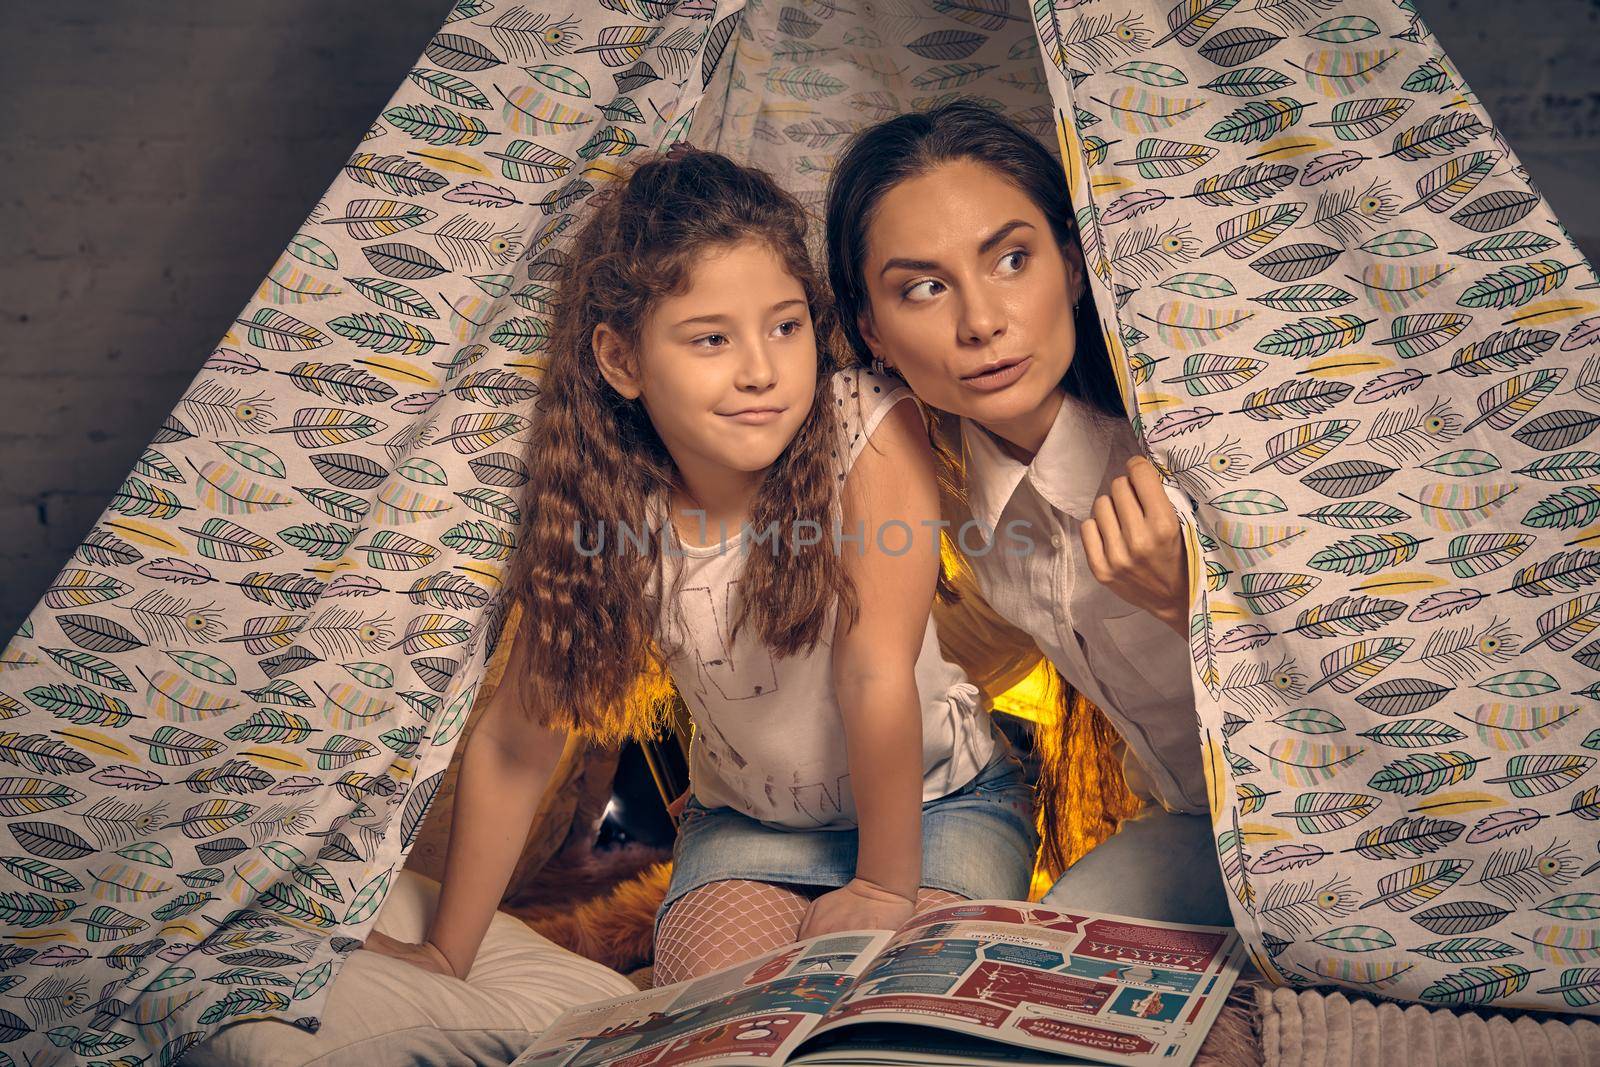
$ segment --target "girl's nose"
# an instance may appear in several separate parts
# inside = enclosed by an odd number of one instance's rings
[[[739,365],[736,383],[738,388],[746,390],[761,390],[769,387],[775,382],[777,375],[776,363],[767,351],[764,344],[757,344],[750,347]]]

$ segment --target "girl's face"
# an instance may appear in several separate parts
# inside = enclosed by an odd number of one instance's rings
[[[778,459],[804,423],[812,407],[818,364],[816,341],[804,288],[765,241],[749,240],[701,254],[691,271],[686,291],[658,300],[642,325],[634,360],[623,359],[617,335],[604,325],[596,329],[595,349],[607,379],[624,396],[641,399],[655,428],[679,468],[692,475],[763,471]]]
[[[867,235],[863,274],[869,309],[858,322],[873,354],[901,373],[918,397],[932,406],[992,426],[1027,418],[1052,397],[1073,359],[1076,340],[1072,310],[1085,285],[1080,252],[1072,245],[1065,256],[1055,241],[1045,215],[1024,192],[987,164],[961,159],[944,163],[891,189],[878,203]]]

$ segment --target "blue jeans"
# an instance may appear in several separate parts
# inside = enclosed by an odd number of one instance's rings
[[[923,804],[923,870],[920,884],[972,899],[992,898],[1026,900],[1039,839],[1033,816],[1032,794],[1022,766],[1003,735],[997,731],[997,752],[988,765],[963,788]],[[719,880],[737,879],[829,889],[843,886],[855,875],[858,841],[857,830],[802,830],[773,828],[728,807],[706,808],[691,796],[680,819],[671,882],[656,919],[657,926],[671,904],[689,891]]]
[[[1117,832],[1074,863],[1043,898],[1043,902],[1055,906],[1172,922],[1224,926],[1234,926],[1207,815],[1173,814],[1151,802],[1135,817],[1122,821]]]

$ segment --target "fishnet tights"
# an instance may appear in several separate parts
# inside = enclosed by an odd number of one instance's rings
[[[746,880],[720,880],[691,891],[675,901],[662,919],[655,949],[653,986],[661,986],[693,978],[743,961],[795,941],[812,898],[827,890]],[[922,886],[915,912],[967,899],[947,891]]]

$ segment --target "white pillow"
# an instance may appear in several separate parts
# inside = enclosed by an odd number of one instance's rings
[[[561,948],[502,911],[494,917],[467,981],[432,974],[397,960],[363,950],[354,952],[338,975],[327,998],[321,1030],[314,1034],[275,1019],[244,1022],[225,1028],[194,1050],[185,1061],[197,1067],[286,1067],[405,1064],[510,1063],[567,1007],[637,992],[622,974]],[[375,929],[401,940],[420,941],[437,902],[439,883],[410,871],[402,871],[375,923]]]

